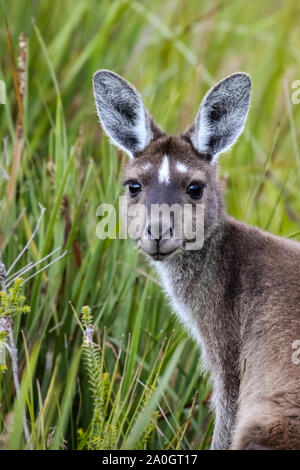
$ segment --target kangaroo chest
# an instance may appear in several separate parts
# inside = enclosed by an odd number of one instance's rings
[[[215,347],[220,337],[218,330],[218,322],[215,317],[219,300],[219,296],[215,294],[215,289],[218,282],[217,273],[215,269],[216,264],[213,259],[208,262],[203,261],[195,264],[190,264],[188,260],[178,259],[168,263],[164,263],[156,264],[156,268],[159,274],[164,289],[173,309],[179,320],[201,347],[204,358],[205,367],[210,367],[211,360],[207,358],[213,354],[219,354]]]
[[[228,305],[226,291],[226,274],[220,262],[220,251],[215,243],[210,247],[206,247],[206,251],[190,254],[184,253],[178,257],[162,263],[154,263],[157,270],[168,298],[179,320],[201,347],[204,368],[213,369],[219,364],[226,362],[229,350],[237,351],[238,347],[232,346],[237,342],[238,334],[238,326],[236,322],[232,304]]]

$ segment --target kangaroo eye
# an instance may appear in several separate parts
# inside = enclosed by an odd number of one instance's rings
[[[129,192],[130,196],[135,197],[141,190],[141,184],[136,181],[130,181],[128,184]]]
[[[192,182],[188,187],[187,189],[187,193],[189,194],[191,198],[196,199],[201,199],[201,198],[203,194],[205,184],[201,183]]]

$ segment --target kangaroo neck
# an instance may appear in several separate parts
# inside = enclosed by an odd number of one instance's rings
[[[218,268],[222,258],[222,249],[227,221],[223,218],[213,231],[211,235],[204,243],[202,249],[195,251],[182,251],[169,259],[162,263],[155,263],[158,272],[161,278],[166,291],[171,298],[173,296],[192,313],[200,314],[203,306],[206,304],[208,294],[218,276]],[[214,290],[219,287],[216,283]]]

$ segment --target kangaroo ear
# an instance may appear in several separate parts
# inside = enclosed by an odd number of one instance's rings
[[[212,88],[205,96],[200,107],[194,123],[188,130],[185,135],[189,137],[198,152],[208,154],[213,161],[218,154],[230,148],[238,138],[242,131],[246,120],[249,107],[251,83],[249,76],[244,73],[236,73],[227,77]]]
[[[159,129],[154,123],[144,105],[140,94],[128,82],[118,75],[108,70],[101,70],[96,72],[93,79],[94,93],[98,113],[102,127],[115,145],[123,150],[131,157],[136,153],[142,151],[158,133]]]

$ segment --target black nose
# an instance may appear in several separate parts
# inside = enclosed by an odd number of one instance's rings
[[[174,229],[172,226],[166,227],[162,227],[161,223],[160,225],[159,223],[159,228],[156,224],[153,228],[150,223],[147,228],[147,233],[149,238],[160,241],[162,239],[169,239],[173,237],[174,235]]]

